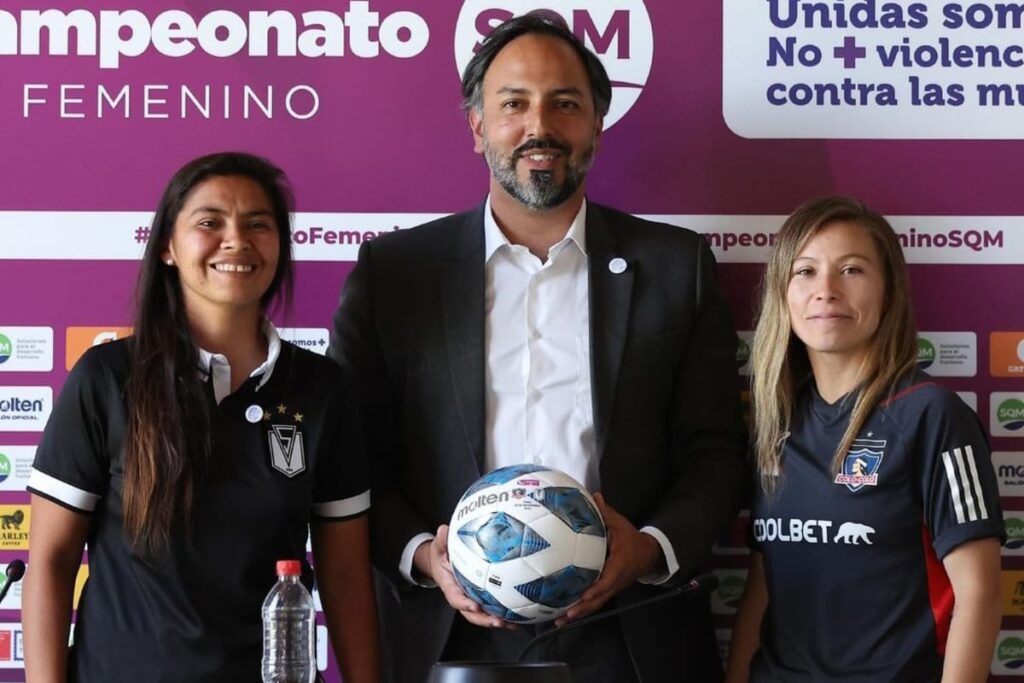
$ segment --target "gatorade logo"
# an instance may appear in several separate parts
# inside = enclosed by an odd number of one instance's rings
[[[1024,428],[1024,401],[1017,399],[1007,399],[998,405],[996,417],[1000,425],[1005,429],[1013,431],[1017,431]]]
[[[990,373],[994,377],[1024,378],[1024,332],[991,332],[990,337]]]
[[[93,346],[117,340],[129,336],[132,332],[132,327],[111,327],[68,327],[66,333],[66,369],[70,371],[78,360],[87,350]]]
[[[613,92],[611,107],[604,120],[604,128],[608,129],[621,119],[636,103],[647,81],[653,60],[653,34],[651,22],[643,0],[610,0],[596,4],[591,0],[561,0],[554,11],[564,18],[575,35],[598,56],[608,72]],[[457,22],[455,33],[455,58],[460,77],[482,41],[498,24],[536,9],[552,10],[550,2],[531,0],[465,0]]]
[[[928,369],[934,363],[936,356],[935,346],[927,339],[919,337],[917,343],[918,350],[917,359],[918,366],[922,369]]]
[[[0,364],[4,363],[10,358],[13,353],[12,345],[10,339],[0,332]]]

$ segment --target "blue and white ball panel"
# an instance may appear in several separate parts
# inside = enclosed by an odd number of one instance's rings
[[[524,465],[497,470],[485,476],[467,491],[454,512],[448,542],[450,559],[457,579],[464,591],[489,613],[510,621],[533,623],[551,620],[564,613],[599,576],[606,554],[605,528],[593,500],[572,478],[559,472],[532,465]]]
[[[533,492],[531,497],[539,502],[552,514],[556,516],[577,533],[603,536],[605,532],[604,526],[595,505],[581,489],[561,486],[552,486]]]
[[[457,532],[461,540],[470,549],[492,564],[530,555],[548,548],[550,544],[531,527],[504,512],[494,512],[486,516],[475,519],[461,527]]]
[[[600,571],[606,558],[607,540],[605,536],[574,533],[560,518],[550,514],[530,524],[532,530],[551,544],[552,548],[526,558],[541,572],[553,572],[570,565]]]
[[[569,566],[528,583],[516,586],[517,591],[532,601],[548,607],[559,608],[566,608],[579,600],[583,593],[597,578],[599,572],[592,570]]]

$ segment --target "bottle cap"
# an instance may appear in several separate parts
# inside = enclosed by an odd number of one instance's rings
[[[301,572],[301,563],[297,560],[279,560],[276,564],[276,572],[278,576],[298,576]]]

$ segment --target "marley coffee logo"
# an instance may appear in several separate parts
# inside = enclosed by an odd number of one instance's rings
[[[293,477],[306,470],[306,458],[304,450],[304,436],[300,428],[304,415],[300,412],[290,412],[287,406],[283,404],[278,404],[273,411],[264,410],[263,421],[270,423],[267,434],[270,451],[272,467],[288,477]],[[280,424],[290,419],[291,424]]]
[[[499,23],[534,10],[543,9],[561,15],[574,33],[598,56],[608,73],[613,91],[610,109],[604,120],[604,128],[608,129],[621,119],[637,102],[649,76],[653,60],[653,34],[651,21],[643,0],[608,0],[600,3],[589,0],[561,0],[556,3],[534,0],[465,0],[458,18],[455,31],[455,53],[456,63],[460,76],[479,47],[480,43]]]
[[[0,550],[21,550],[28,549],[29,543],[30,509],[28,505],[0,505]]]
[[[1002,571],[1001,578],[1003,601],[1003,614],[1006,616],[1019,616],[1024,615],[1024,571]]]
[[[990,374],[994,377],[1009,377],[1024,378],[1024,332],[993,332],[990,336]]]

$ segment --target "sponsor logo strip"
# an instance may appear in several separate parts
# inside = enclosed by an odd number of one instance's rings
[[[19,237],[6,243],[0,259],[111,260],[139,260],[150,233],[150,212],[0,212],[0,226]],[[890,216],[909,263],[950,264],[1018,264],[1024,261],[1024,217],[962,216]],[[441,213],[297,213],[292,247],[297,261],[355,261],[360,244],[396,230],[412,227],[445,215]],[[786,218],[781,215],[654,215],[643,217],[692,229],[704,235],[720,262],[765,263],[775,233]]]

